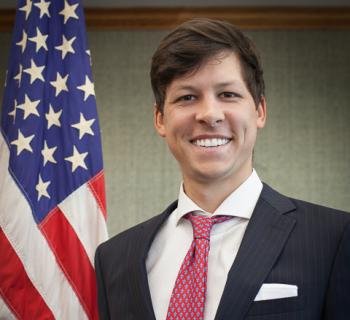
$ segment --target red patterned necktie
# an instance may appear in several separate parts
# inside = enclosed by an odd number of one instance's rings
[[[191,221],[193,229],[194,238],[182,264],[176,280],[174,288],[171,296],[167,314],[167,320],[203,320],[204,316],[204,310],[206,294],[207,275],[208,265],[208,256],[210,245],[210,235],[211,229],[214,224],[222,222],[232,218],[228,216],[220,216],[208,217],[190,214],[185,217]]]

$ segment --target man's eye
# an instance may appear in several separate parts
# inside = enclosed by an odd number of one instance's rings
[[[221,97],[226,98],[235,98],[239,96],[239,95],[233,92],[222,92],[220,95]]]
[[[193,95],[184,95],[183,97],[182,95],[179,99],[178,97],[178,101],[191,101],[195,99],[195,96]]]

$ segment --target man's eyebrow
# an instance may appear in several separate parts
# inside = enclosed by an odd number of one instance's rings
[[[239,81],[231,80],[233,81],[222,82],[215,85],[215,88],[221,88],[229,86],[239,86],[241,85]]]
[[[195,87],[190,85],[177,85],[173,87],[173,90],[195,90]]]
[[[234,80],[230,80],[230,81],[221,82],[214,85],[215,88],[218,89],[223,88],[229,86],[234,86],[239,88],[243,85],[239,82],[241,81]],[[193,91],[197,90],[196,87],[189,84],[178,84],[173,87],[172,90],[177,91],[186,90]]]

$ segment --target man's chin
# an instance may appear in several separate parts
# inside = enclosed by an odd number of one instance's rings
[[[204,167],[206,168],[198,168],[195,172],[194,171],[190,177],[191,180],[195,180],[199,183],[206,184],[215,184],[228,178],[228,173],[223,170],[222,169],[222,168],[215,167],[217,168],[210,168]]]

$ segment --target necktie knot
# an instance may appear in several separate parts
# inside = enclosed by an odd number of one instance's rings
[[[231,218],[230,216],[218,216],[210,217],[190,214],[185,217],[189,219],[192,225],[193,229],[194,239],[204,239],[209,241],[210,239],[210,235],[211,229],[214,224],[223,222]]]

